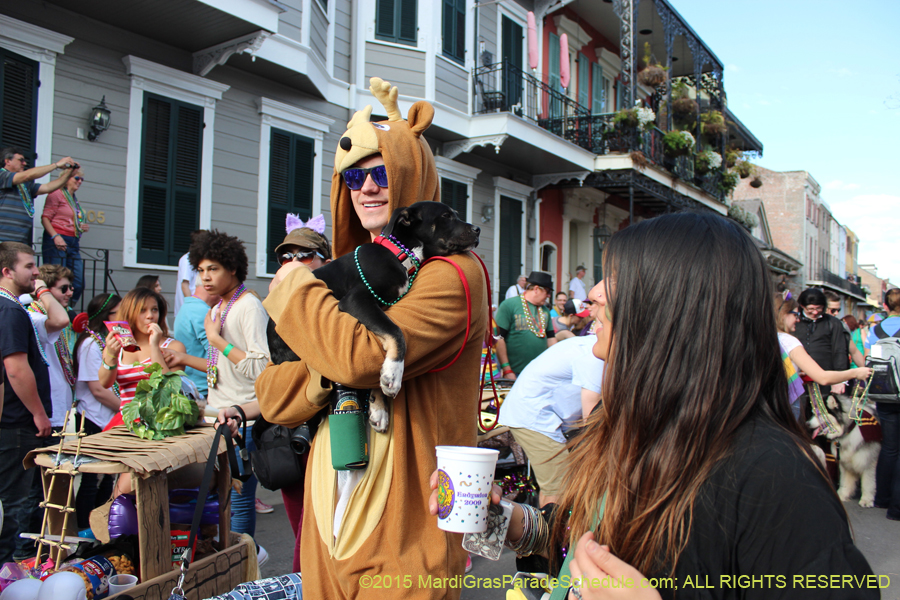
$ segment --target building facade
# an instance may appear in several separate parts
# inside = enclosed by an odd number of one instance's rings
[[[251,263],[248,285],[263,293],[277,268],[272,251],[284,236],[284,218],[289,211],[304,219],[322,213],[329,224],[333,153],[352,113],[368,104],[383,110],[368,90],[369,77],[378,76],[398,86],[401,113],[422,98],[435,106],[434,122],[425,135],[434,152],[441,177],[442,199],[483,229],[478,252],[488,265],[497,296],[523,272],[545,270],[562,290],[578,264],[588,266],[588,285],[602,278],[602,245],[611,233],[641,219],[687,208],[727,213],[727,191],[722,185],[724,166],[701,173],[693,160],[700,149],[724,153],[726,146],[759,153],[763,147],[728,109],[721,62],[666,0],[573,3],[568,1],[380,0],[157,0],[152,3],[77,3],[71,0],[5,5],[0,16],[2,144],[23,147],[34,164],[47,164],[69,154],[84,166],[86,180],[78,195],[92,228],[81,240],[88,263],[86,300],[106,284],[127,291],[142,274],[157,273],[170,299],[175,288],[176,265],[195,229],[218,228],[245,241]],[[698,143],[689,154],[675,158],[666,152],[662,137],[675,127],[673,89],[696,103],[698,113],[720,112],[729,126],[722,134],[706,135],[697,117],[693,132]],[[643,48],[668,69],[665,81],[651,86],[640,83]],[[641,129],[618,123],[615,114],[638,103],[653,111],[652,121]],[[101,98],[111,112],[109,129],[93,137],[87,119]],[[528,32],[529,12],[534,14],[534,33]],[[36,217],[35,242],[40,243],[41,227]]]

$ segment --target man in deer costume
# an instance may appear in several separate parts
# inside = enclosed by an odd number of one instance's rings
[[[390,426],[385,434],[369,431],[369,465],[356,476],[340,475],[332,468],[328,419],[321,424],[312,446],[306,478],[301,550],[305,598],[459,598],[460,589],[435,589],[434,580],[463,574],[467,554],[461,547],[462,536],[438,530],[436,517],[429,515],[430,476],[436,468],[435,445],[475,445],[481,344],[488,322],[486,288],[482,268],[470,254],[451,257],[461,267],[471,292],[471,316],[469,320],[465,287],[454,265],[437,260],[422,267],[408,293],[386,311],[407,337],[405,377],[399,394],[390,402]],[[385,352],[377,338],[350,315],[339,311],[337,302],[328,288],[296,260],[277,274],[281,280],[264,304],[282,337],[302,360],[268,367],[256,383],[262,414],[271,422],[293,427],[314,417],[328,407],[331,381],[360,389],[378,388]],[[371,105],[354,114],[336,152],[331,194],[334,254],[339,257],[378,235],[395,209],[425,200],[439,201],[439,179],[432,152],[421,135],[433,120],[434,108],[423,100],[413,105],[404,121],[397,106],[397,88],[374,77],[370,89],[387,111],[388,120],[370,123]],[[383,164],[386,169],[387,187],[379,185],[368,171],[361,189],[351,191],[341,176],[348,168],[372,169]],[[464,342],[464,352],[452,362]],[[432,585],[419,586],[430,576]]]

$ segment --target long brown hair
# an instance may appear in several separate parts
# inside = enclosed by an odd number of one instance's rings
[[[156,300],[158,306],[159,314],[158,324],[162,330],[164,336],[168,337],[169,334],[166,322],[167,304],[163,296],[149,288],[143,287],[136,287],[127,293],[120,303],[116,318],[120,321],[127,321],[133,333],[135,329],[135,323],[140,313],[144,308],[148,300],[152,299]]]
[[[604,268],[611,341],[602,390],[603,404],[589,419],[584,432],[573,444],[558,510],[572,512],[567,519],[558,519],[553,534],[553,547],[573,546],[585,531],[595,530],[597,542],[608,545],[613,553],[645,574],[674,568],[690,534],[695,500],[716,464],[731,453],[736,431],[751,418],[761,418],[786,430],[813,462],[813,457],[788,403],[787,382],[773,320],[773,293],[765,261],[749,235],[736,224],[714,215],[683,213],[648,219],[614,234],[604,251]],[[606,494],[606,509],[598,528],[596,522],[599,505]]]
[[[792,334],[792,332],[787,331],[784,324],[784,320],[785,316],[792,312],[797,310],[798,306],[797,300],[790,298],[785,299],[780,293],[776,293],[773,297],[774,298],[775,316],[775,321],[776,329],[780,332]]]

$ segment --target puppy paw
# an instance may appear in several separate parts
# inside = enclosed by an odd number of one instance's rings
[[[395,397],[399,392],[401,386],[404,369],[404,362],[390,359],[386,359],[381,370],[380,383],[381,389],[386,396],[391,397]]]
[[[387,432],[389,424],[389,413],[387,409],[386,398],[377,393],[373,392],[369,406],[369,420],[370,424],[375,431],[379,433],[383,433]]]
[[[865,496],[860,499],[859,504],[862,508],[874,508],[874,497],[867,497]]]

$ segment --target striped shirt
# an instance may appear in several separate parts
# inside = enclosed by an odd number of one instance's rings
[[[139,363],[130,364],[126,364],[122,362],[124,350],[119,353],[119,361],[116,379],[120,389],[120,409],[133,400],[136,394],[136,389],[140,381],[149,379],[149,374],[142,370],[152,362],[150,356]],[[172,338],[167,338],[159,347],[166,348],[171,342],[176,341]]]
[[[13,184],[15,173],[0,169],[0,241],[14,241],[31,245],[32,237],[33,217],[28,214],[22,199],[19,187]],[[32,201],[37,194],[40,187],[39,183],[27,182],[23,184],[30,192]]]

